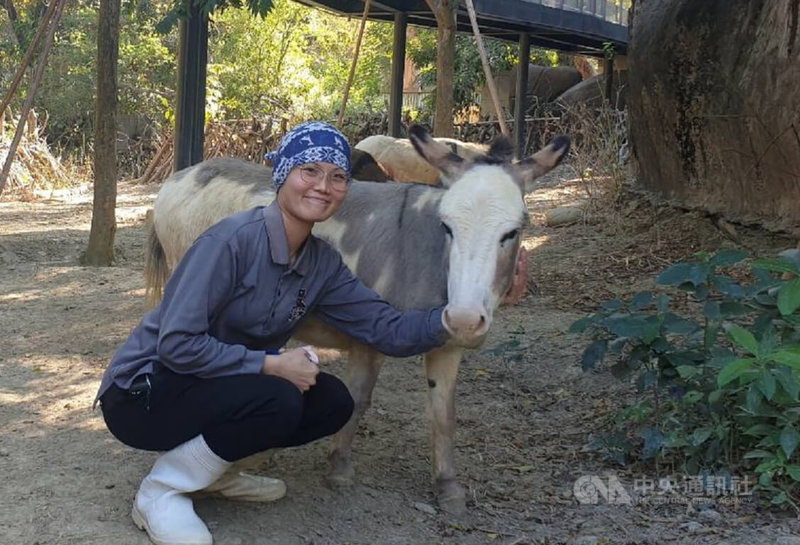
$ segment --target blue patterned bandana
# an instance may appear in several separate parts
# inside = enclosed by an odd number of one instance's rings
[[[311,121],[296,126],[285,134],[279,145],[277,150],[266,154],[265,158],[273,163],[272,178],[277,191],[281,188],[292,168],[308,163],[321,162],[333,164],[344,170],[350,178],[350,147],[344,135],[338,130],[327,123],[316,121]]]

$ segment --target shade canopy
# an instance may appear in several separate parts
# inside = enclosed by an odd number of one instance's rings
[[[628,41],[628,0],[473,0],[478,24],[483,35],[516,42],[522,34],[528,34],[532,46],[601,57],[604,53],[604,44],[612,43],[616,54],[626,54]],[[392,21],[397,13],[406,14],[408,24],[436,28],[436,20],[425,0],[382,0],[370,3],[369,19],[375,21]],[[344,16],[359,16],[363,13],[365,2],[361,0],[294,0],[302,4],[330,11]],[[471,26],[466,9],[463,4],[458,7],[457,20],[457,30],[471,33]]]

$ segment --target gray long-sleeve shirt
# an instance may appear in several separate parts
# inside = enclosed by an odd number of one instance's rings
[[[442,309],[399,311],[366,286],[346,267],[337,251],[325,242],[313,236],[308,238],[292,265],[280,208],[274,203],[267,207],[258,207],[226,218],[202,234],[189,249],[166,284],[162,302],[145,316],[113,357],[102,379],[97,399],[113,384],[128,389],[136,376],[153,371],[156,362],[173,371],[208,378],[231,375],[260,373],[266,355],[282,347],[311,310],[326,323],[388,355],[405,356],[423,352],[443,344],[447,337],[441,318]]]

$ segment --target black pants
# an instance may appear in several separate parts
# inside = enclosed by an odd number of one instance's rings
[[[154,451],[167,451],[201,434],[213,452],[227,461],[232,462],[271,448],[297,446],[337,432],[349,419],[353,410],[353,400],[342,381],[330,374],[318,373],[314,387],[304,393],[284,378],[262,375],[240,375],[209,379],[174,373],[162,367],[155,375],[149,375],[150,389],[135,395],[113,385],[101,398],[103,416],[111,433],[122,442],[135,448]]]

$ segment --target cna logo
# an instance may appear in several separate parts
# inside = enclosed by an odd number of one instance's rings
[[[630,495],[616,476],[610,476],[604,481],[602,477],[594,475],[581,476],[576,480],[573,486],[573,493],[575,497],[580,504],[588,504],[595,505],[599,503],[601,497],[607,504],[622,505],[630,505],[633,503]]]

